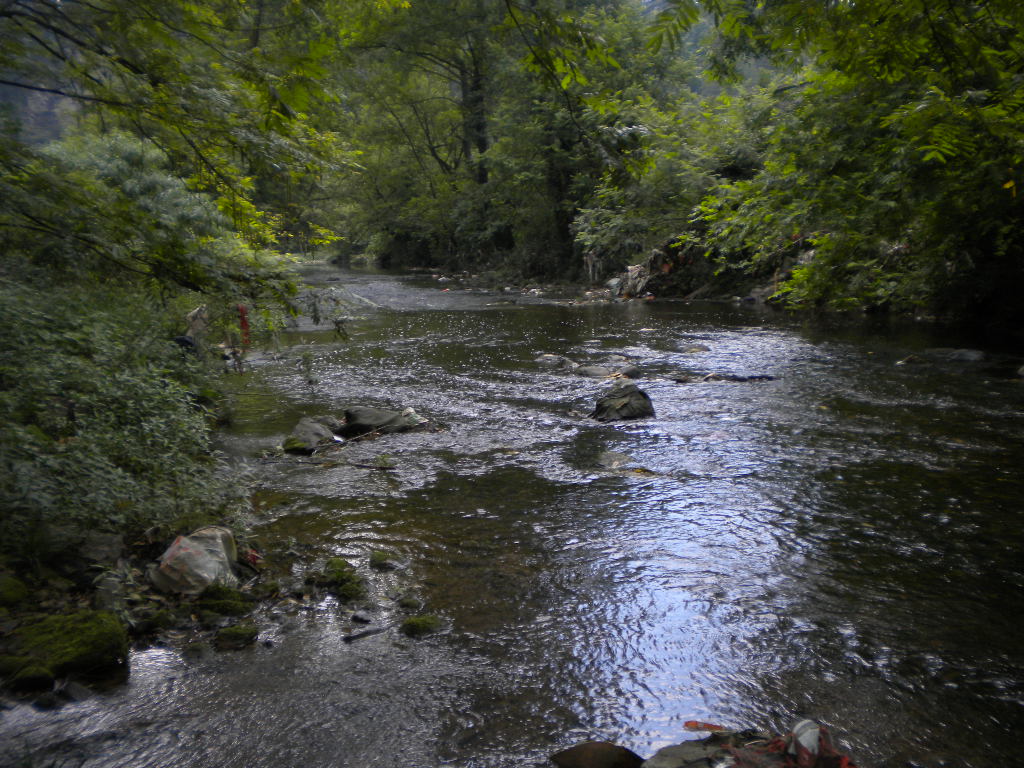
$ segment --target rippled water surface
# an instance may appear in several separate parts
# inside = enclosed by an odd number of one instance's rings
[[[306,322],[239,382],[238,421],[223,438],[223,448],[256,473],[259,518],[254,532],[263,547],[302,554],[295,566],[340,553],[364,569],[371,583],[373,627],[400,619],[394,598],[412,595],[445,620],[445,632],[416,642],[392,629],[346,644],[351,611],[329,599],[287,612],[267,607],[259,617],[265,644],[240,652],[185,658],[172,646],[135,652],[126,686],[51,713],[18,706],[0,714],[0,737],[12,746],[4,766],[26,753],[88,766],[450,766],[492,768],[544,765],[548,754],[587,738],[612,739],[644,755],[686,738],[685,719],[778,730],[804,715],[826,723],[862,766],[1002,766],[1019,764],[1024,705],[1024,385],[1010,374],[1022,361],[991,354],[981,363],[956,363],[929,349],[943,339],[806,327],[751,307],[658,302],[581,306],[519,301],[383,277],[344,275],[334,291],[348,302],[350,341]],[[327,461],[256,458],[279,443],[300,415],[334,413],[354,404],[414,408],[444,429],[344,445]],[[534,361],[540,353],[558,353],[589,364],[620,354],[640,366],[657,414],[652,420],[601,425],[584,417],[608,383],[546,368]],[[771,381],[674,383],[677,371],[773,376]],[[403,568],[380,574],[364,568],[373,549],[388,550]],[[599,466],[604,451],[624,453],[632,460],[613,471]],[[913,352],[920,362],[895,365]]]

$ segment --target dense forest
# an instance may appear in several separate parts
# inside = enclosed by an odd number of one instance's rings
[[[1018,330],[1017,301],[1024,284],[1021,176],[1024,153],[1024,6],[1013,0],[885,1],[755,0],[224,0],[95,0],[7,0],[0,5],[0,305],[7,325],[0,347],[0,502],[3,541],[30,561],[46,555],[50,520],[124,528],[171,527],[245,503],[209,451],[208,431],[216,400],[216,370],[174,345],[191,308],[208,306],[211,342],[239,333],[237,305],[249,306],[255,331],[271,331],[297,306],[288,263],[305,256],[489,274],[498,279],[600,282],[660,249],[689,293],[688,271],[726,286],[755,279],[773,286],[775,302],[788,307],[912,313]]]

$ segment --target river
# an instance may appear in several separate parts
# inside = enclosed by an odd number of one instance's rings
[[[955,362],[930,347],[952,345],[922,329],[885,333],[859,325],[827,327],[748,305],[668,302],[571,305],[538,298],[444,289],[435,281],[319,270],[315,275],[347,303],[349,340],[308,321],[282,335],[279,349],[237,380],[237,420],[220,438],[221,448],[250,470],[256,489],[255,543],[291,566],[298,582],[306,564],[337,554],[351,558],[370,579],[370,626],[388,626],[402,616],[395,599],[413,596],[445,622],[443,632],[415,641],[392,629],[346,644],[352,611],[330,599],[262,609],[260,644],[244,651],[185,656],[174,642],[133,652],[125,685],[52,712],[19,705],[0,713],[0,738],[10,745],[2,765],[29,765],[246,768],[409,767],[505,768],[545,765],[548,754],[589,738],[612,740],[644,755],[687,738],[686,719],[781,731],[804,715],[824,722],[863,768],[914,765],[983,768],[1021,764],[1024,721],[1024,383],[1011,374],[1020,361],[991,354],[982,362]],[[443,429],[351,443],[326,463],[259,455],[277,446],[302,414],[341,413],[349,404],[413,408]],[[535,361],[544,352],[593,363],[617,353],[641,367],[655,418],[602,425],[584,417],[608,383],[546,368]],[[674,383],[671,372],[772,376],[772,381]],[[365,568],[372,550],[386,550],[402,567],[383,574]],[[603,451],[625,453],[632,460],[616,470],[599,466]]]

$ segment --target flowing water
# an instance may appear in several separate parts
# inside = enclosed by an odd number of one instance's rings
[[[1024,733],[1024,384],[1011,375],[1019,361],[952,362],[925,335],[815,328],[748,306],[654,302],[577,306],[458,291],[396,278],[346,274],[334,292],[349,302],[348,342],[308,323],[283,336],[281,349],[241,378],[237,422],[223,435],[222,448],[251,468],[258,488],[255,537],[268,552],[294,556],[294,574],[329,555],[347,556],[369,576],[373,626],[389,627],[403,615],[396,598],[414,596],[446,622],[444,632],[414,641],[391,629],[347,644],[352,610],[330,598],[259,613],[262,643],[245,651],[190,657],[173,645],[134,651],[128,683],[87,701],[46,712],[20,705],[0,714],[0,737],[9,744],[4,766],[34,751],[34,765],[270,767],[371,766],[490,768],[545,765],[549,753],[589,738],[613,740],[643,755],[687,738],[686,719],[782,731],[800,715],[822,720],[862,766],[1003,766],[1024,764],[1020,740]],[[414,408],[444,429],[350,443],[321,461],[257,457],[282,441],[299,416],[333,413],[355,404]],[[546,368],[534,361],[543,352],[594,363],[621,354],[641,367],[657,416],[637,422],[599,424],[584,417],[608,383]],[[678,370],[775,377],[771,381],[675,383],[668,374]],[[402,568],[383,574],[365,568],[372,550],[387,550]],[[600,466],[606,451],[628,455],[617,469]],[[912,352],[921,362],[895,365]]]

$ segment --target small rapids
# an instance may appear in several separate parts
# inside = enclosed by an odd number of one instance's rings
[[[687,738],[686,719],[780,731],[805,715],[826,723],[861,766],[1001,766],[1018,764],[1024,723],[1024,506],[1024,383],[1005,373],[1012,361],[955,362],[928,349],[942,344],[920,332],[902,334],[807,326],[751,306],[660,302],[580,305],[453,290],[415,280],[321,271],[346,307],[348,339],[308,322],[283,335],[279,349],[259,354],[238,385],[236,422],[221,437],[221,448],[248,469],[256,483],[256,540],[316,558],[344,555],[363,568],[371,550],[389,551],[402,567],[371,576],[374,620],[387,625],[394,596],[409,593],[446,622],[443,633],[413,641],[391,629],[348,644],[349,614],[330,597],[291,613],[258,613],[262,643],[245,651],[187,656],[173,644],[134,652],[126,685],[51,712],[20,704],[0,713],[1,765],[292,767],[450,766],[481,768],[545,765],[548,754],[589,738],[615,741],[643,755]],[[349,443],[323,461],[259,456],[277,446],[301,415],[337,414],[352,404],[414,409],[442,428]],[[535,359],[546,352],[593,364],[618,355],[639,366],[657,416],[643,421],[600,424],[585,417],[608,383],[541,366]],[[677,372],[772,377],[765,380],[675,382]],[[608,451],[626,455],[615,469],[601,466]],[[920,363],[896,365],[913,353]]]

